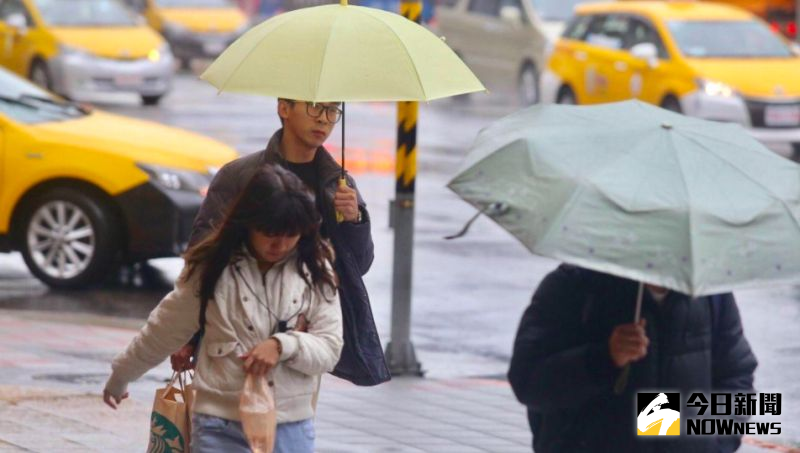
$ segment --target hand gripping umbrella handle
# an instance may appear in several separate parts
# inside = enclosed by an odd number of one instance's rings
[[[626,364],[617,379],[614,388],[615,394],[620,395],[624,391],[628,381],[630,372],[630,364]],[[641,315],[641,308],[643,296],[644,283],[640,282],[638,290],[634,321],[635,325],[639,323]]]
[[[342,213],[337,210],[336,213],[336,219],[337,223],[342,223],[344,220],[344,216]],[[339,181],[339,187],[346,187],[347,183],[345,178],[340,178]]]

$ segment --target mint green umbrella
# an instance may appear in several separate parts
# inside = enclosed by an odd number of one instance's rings
[[[745,287],[797,280],[800,275],[800,166],[769,151],[737,125],[711,122],[683,116],[635,100],[595,106],[538,106],[512,114],[481,131],[457,176],[447,186],[481,211],[489,209],[487,214],[524,244],[531,252],[572,264],[697,296],[726,292]]]

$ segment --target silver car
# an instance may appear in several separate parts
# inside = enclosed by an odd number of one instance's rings
[[[540,76],[546,67],[548,50],[565,26],[565,21],[571,17],[575,6],[586,1],[576,0],[441,0],[437,5],[435,24],[430,26],[433,32],[444,37],[447,43],[476,74],[491,92],[513,97],[522,105],[534,104],[540,100]]]

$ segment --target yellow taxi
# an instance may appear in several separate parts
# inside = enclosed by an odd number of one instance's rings
[[[543,102],[590,104],[618,101],[635,98],[689,115],[717,121],[736,122],[748,128],[753,136],[768,145],[792,144],[797,154],[800,141],[800,58],[793,46],[754,15],[739,8],[711,3],[639,1],[581,5],[576,10],[576,15],[555,46],[542,80]]]
[[[0,252],[20,251],[31,273],[53,287],[82,287],[102,279],[119,262],[136,262],[152,258],[177,255],[185,247],[193,221],[216,169],[238,156],[233,149],[214,140],[174,128],[97,111],[91,111],[52,95],[4,69],[0,69]]]
[[[246,15],[231,0],[127,0],[128,4],[143,15],[151,26],[166,38],[183,67],[188,67],[193,58],[215,58],[226,48],[249,28],[250,24]]]
[[[174,59],[165,40],[119,0],[3,0],[0,4],[0,65],[32,80],[42,87],[73,99],[85,98],[100,92],[130,92],[138,94],[146,105],[155,105],[171,89]]]

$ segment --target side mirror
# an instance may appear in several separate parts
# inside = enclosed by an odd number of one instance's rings
[[[13,13],[5,18],[5,22],[11,27],[15,29],[18,33],[23,35],[27,33],[28,27],[28,22],[26,18],[23,14],[19,13]]]
[[[512,24],[517,25],[522,23],[522,11],[517,6],[503,6],[500,10],[500,17],[502,20]]]
[[[657,66],[658,62],[658,50],[655,44],[651,43],[641,43],[633,46],[630,51],[632,55],[636,58],[641,59],[647,61],[650,66],[653,67]]]

